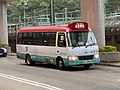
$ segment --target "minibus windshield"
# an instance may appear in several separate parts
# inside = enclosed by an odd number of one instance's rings
[[[92,31],[83,31],[81,32],[71,32],[67,33],[68,37],[68,43],[69,47],[73,47],[86,46],[86,48],[90,46],[98,45],[97,44],[97,43],[94,35]]]

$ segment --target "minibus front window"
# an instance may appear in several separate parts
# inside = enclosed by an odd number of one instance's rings
[[[97,45],[97,42],[94,35],[92,31],[91,30],[88,34],[88,39],[86,45],[86,47],[91,46]]]
[[[71,34],[67,33],[68,45],[70,47],[72,47],[72,44],[70,39],[70,35]]]
[[[70,37],[70,39],[72,47],[85,46],[87,42],[88,36],[88,32],[70,32],[68,36]]]

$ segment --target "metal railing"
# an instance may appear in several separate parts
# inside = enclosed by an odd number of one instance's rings
[[[108,27],[120,27],[120,12],[116,13],[105,14],[105,26]]]
[[[28,26],[40,26],[47,25],[51,25],[50,18],[50,14],[45,14],[47,15],[43,15],[35,16],[27,17],[23,18],[19,17],[16,23],[20,24],[21,27]],[[53,24],[52,25],[58,25],[65,23],[67,23],[73,21],[81,21],[81,17],[80,10],[75,10],[77,11],[65,12],[59,13],[55,13],[55,23]],[[120,27],[120,12],[115,13],[105,14],[105,27]]]
[[[51,25],[50,20],[50,14],[46,14],[46,15],[33,16],[29,17],[25,17],[23,18],[19,16],[17,20],[15,18],[15,21],[11,21],[16,23],[19,24],[20,24],[21,27],[30,26],[40,26],[47,25]],[[59,13],[55,13],[55,23],[51,24],[53,25],[57,25],[61,23],[64,23],[74,21],[81,21],[80,14],[80,10],[74,10],[76,11],[65,12]],[[8,19],[9,21],[9,16]]]

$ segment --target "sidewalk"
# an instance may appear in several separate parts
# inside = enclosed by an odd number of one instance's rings
[[[7,53],[7,55],[12,56],[16,56],[16,53]]]
[[[116,67],[120,67],[120,62],[100,62],[99,65],[109,66]],[[16,53],[8,53],[9,56],[16,56]]]
[[[99,66],[100,65],[109,66],[116,67],[120,67],[120,62],[100,62]]]

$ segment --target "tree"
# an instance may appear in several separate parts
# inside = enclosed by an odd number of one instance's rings
[[[68,10],[69,11],[80,10],[80,0],[54,0],[55,2],[55,11],[57,12],[59,12],[65,9],[63,8],[67,8]]]
[[[120,0],[107,0],[107,3],[105,5],[105,12],[108,13],[116,12],[120,12]]]
[[[13,19],[20,17],[18,16],[24,17],[24,12],[26,16],[29,17],[36,15],[37,16],[45,14],[44,15],[47,13],[50,13],[50,0],[17,0],[14,2],[12,2],[7,5],[8,9],[8,13],[9,21],[13,23],[14,23],[14,20]],[[56,13],[63,12],[64,8],[67,8],[69,12],[70,11],[80,10],[80,0],[54,0],[54,12]]]

